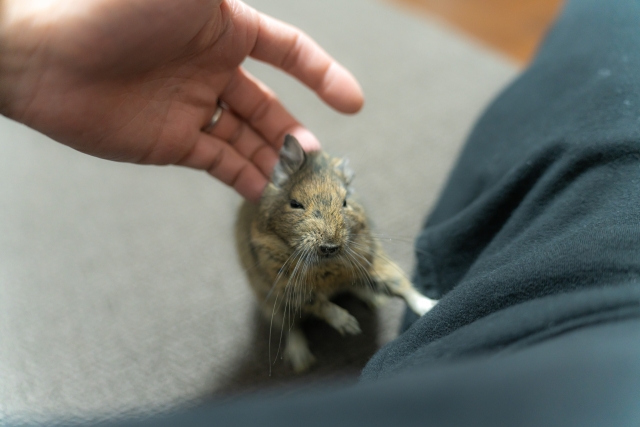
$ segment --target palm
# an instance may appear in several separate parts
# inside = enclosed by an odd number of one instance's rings
[[[303,37],[294,32],[280,41],[276,32],[269,37],[269,26],[263,23],[267,18],[235,0],[94,0],[60,0],[70,5],[82,3],[90,10],[82,14],[61,14],[47,30],[19,42],[37,47],[35,61],[40,66],[20,75],[11,116],[76,149],[100,157],[122,161],[158,164],[180,164],[207,170],[248,197],[256,199],[275,160],[275,151],[284,134],[300,127],[267,90],[239,68],[240,63],[250,54],[280,66]],[[299,64],[295,57],[306,50],[298,48],[288,70],[314,88],[326,100],[343,111],[358,110],[361,99],[346,106],[334,90],[315,83],[327,77],[331,62],[325,58],[322,64]],[[239,128],[233,141],[229,130],[222,127],[212,135],[201,131],[214,112],[219,98],[231,106],[225,126]],[[317,55],[318,46],[300,46]],[[260,41],[259,32],[267,34],[267,39]],[[222,143],[228,139],[234,146]],[[292,30],[282,27],[279,32]]]
[[[144,19],[145,10],[126,8],[128,2],[110,3],[110,9],[119,7],[126,10],[114,16],[106,13],[97,14],[97,20],[70,25],[71,30],[50,41],[52,49],[64,48],[67,53],[59,63],[50,64],[46,72],[50,78],[40,82],[24,111],[23,121],[80,150],[103,157],[126,161],[142,161],[156,163],[174,163],[195,144],[199,131],[214,108],[218,97],[235,69],[246,55],[246,47],[218,50],[232,53],[234,57],[225,57],[212,64],[217,42],[234,43],[233,37],[218,38],[219,34],[203,31],[212,23],[201,18],[209,15],[213,21],[229,19],[208,3],[191,1],[192,7],[179,7],[160,25]],[[154,1],[154,7],[162,8],[164,2],[171,8],[177,1]],[[69,69],[68,62],[78,64],[77,68]],[[138,44],[131,47],[130,40],[139,40]]]

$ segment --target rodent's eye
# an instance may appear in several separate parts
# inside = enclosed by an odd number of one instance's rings
[[[343,202],[342,206],[345,207],[347,206],[347,202],[345,198],[343,201]]]
[[[293,199],[291,199],[290,202],[290,207],[294,209],[304,209],[304,206],[300,203],[297,201]]]

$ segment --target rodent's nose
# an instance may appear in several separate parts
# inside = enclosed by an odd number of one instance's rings
[[[336,254],[339,251],[340,247],[339,245],[331,244],[322,244],[324,245],[320,245],[319,249],[322,255],[328,256]]]

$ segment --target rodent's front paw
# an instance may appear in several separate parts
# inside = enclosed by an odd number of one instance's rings
[[[342,336],[346,334],[355,335],[361,333],[361,329],[358,322],[356,318],[343,309],[338,309],[340,310],[336,310],[334,314],[329,321],[330,325],[336,329]]]

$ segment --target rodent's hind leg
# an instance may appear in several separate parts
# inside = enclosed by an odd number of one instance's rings
[[[374,292],[370,287],[366,286],[354,286],[349,288],[349,292],[365,303],[371,310],[375,310],[385,304],[389,300],[386,296],[380,293]]]
[[[316,359],[309,349],[307,340],[303,332],[299,326],[292,324],[289,325],[285,320],[285,316],[281,308],[277,308],[274,301],[271,308],[267,303],[261,305],[262,312],[265,318],[270,324],[270,335],[269,339],[272,340],[271,334],[277,337],[288,331],[286,334],[286,340],[283,354],[286,361],[290,363],[296,373],[301,373],[307,371],[312,365],[316,363]]]
[[[356,318],[347,311],[329,300],[325,295],[319,294],[314,294],[312,301],[307,303],[304,307],[305,312],[308,312],[325,321],[342,335],[348,334],[353,335],[361,333],[361,329]]]
[[[398,266],[390,260],[377,257],[373,261],[372,275],[376,282],[391,294],[398,296],[404,299],[413,312],[421,316],[428,312],[436,305],[437,301],[426,297],[416,290]]]
[[[284,350],[284,357],[292,366],[296,373],[301,373],[307,371],[316,361],[316,359],[309,349],[307,340],[300,328],[296,327],[292,327],[288,335],[286,346]]]

